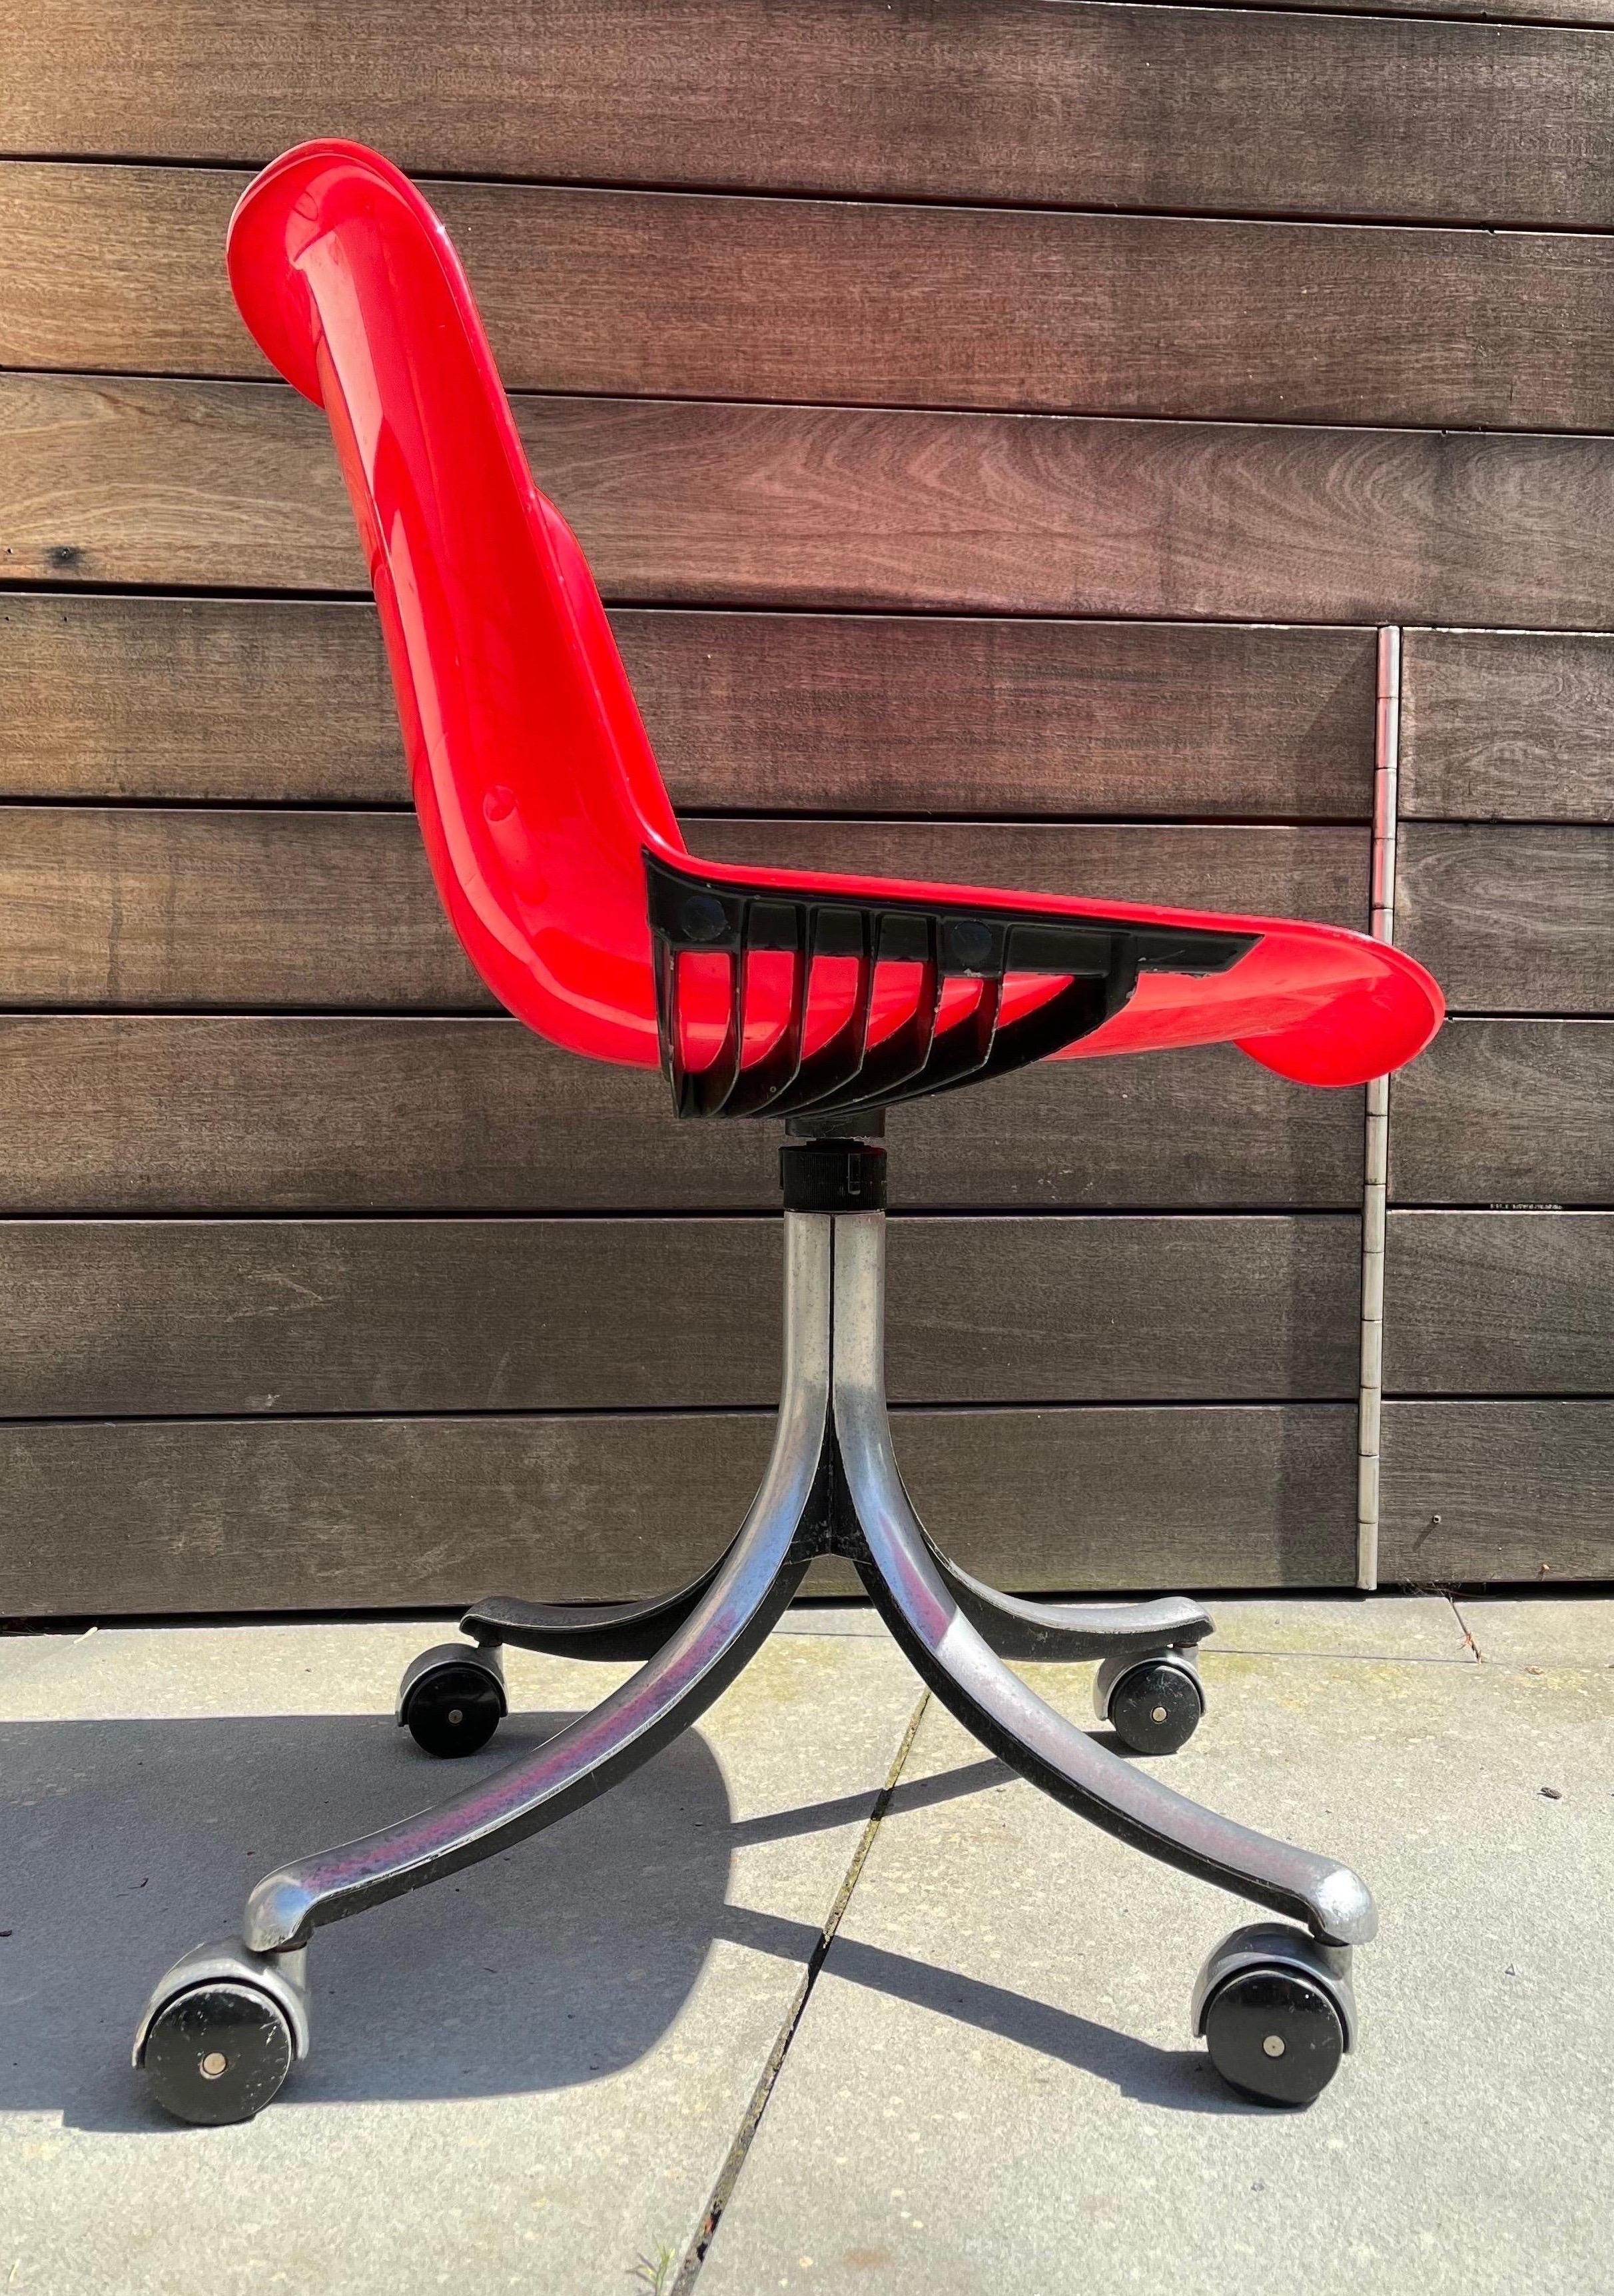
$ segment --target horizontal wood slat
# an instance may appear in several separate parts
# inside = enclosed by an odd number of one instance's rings
[[[1614,778],[1608,763],[1614,746],[1614,638],[1594,635],[1563,636],[1517,631],[1409,630],[1404,641],[1399,800],[1404,816],[1600,822],[1614,821]]]
[[[1390,1197],[1399,1202],[1468,1205],[1596,1205],[1614,1201],[1614,1023],[1599,1020],[1460,1020],[1448,1023],[1428,1052],[1395,1078],[1391,1087]]]
[[[497,1010],[463,956],[438,901],[414,814],[0,807],[0,1005],[103,1008]],[[1366,829],[1116,825],[1086,827],[746,820],[695,824],[692,845],[715,858],[977,883],[1253,913],[1280,912],[1364,926],[1369,851]]]
[[[1376,13],[1428,18],[1460,18],[1482,22],[1539,23],[1553,27],[1600,29],[1614,24],[1614,0],[1386,0]],[[1299,0],[1306,8],[1360,13],[1361,0]],[[1296,4],[1296,0],[1241,0],[1241,4],[1288,10]]]
[[[1614,828],[1551,825],[1508,826],[1420,822],[1404,824],[1398,840],[1397,874],[1397,941],[1435,972],[1452,1009],[1597,1014],[1614,1011]]]
[[[779,1126],[675,1121],[659,1075],[570,1059],[505,1020],[0,1018],[0,1210],[9,1213],[392,1210],[555,1210],[777,1207]],[[975,1091],[944,1095],[895,1111],[890,1121],[893,1201],[922,1207],[1348,1207],[1360,1201],[1362,1096],[1293,1087],[1225,1047],[1135,1060],[1045,1063]]]
[[[1277,825],[1133,824],[1054,825],[732,818],[690,824],[692,849],[736,862],[851,873],[864,866],[929,882],[963,881],[1032,892],[1299,916],[1366,929],[1371,841],[1365,828]]]
[[[407,800],[408,783],[377,619],[371,602],[220,599],[29,593],[0,591],[0,795],[12,798],[394,802]]]
[[[612,621],[676,803],[689,809],[764,808],[771,812],[1360,816],[1371,812],[1373,637],[1360,629],[617,609]],[[373,608],[368,603],[0,594],[0,795],[396,801],[406,781]]]
[[[414,814],[13,806],[0,808],[0,1006],[250,1010],[291,1008],[498,1011],[465,958],[438,902]]]
[[[1380,1570],[1384,1582],[1417,1584],[1512,1579],[1533,1581],[1614,1578],[1614,1403],[1571,1400],[1553,1402],[1389,1403],[1385,1406]]]
[[[1259,420],[1592,430],[1614,430],[1614,379],[1602,351],[1614,321],[1614,250],[1604,236],[1319,226],[447,183],[424,185],[465,260],[506,386],[513,390]],[[225,377],[271,373],[236,313],[223,264],[224,233],[245,172],[0,163],[0,233],[10,285],[0,312],[0,365]]]
[[[629,1598],[668,1589],[701,1570],[736,1528],[766,1459],[772,1419],[761,1414],[24,1424],[0,1427],[0,1479],[28,1538],[0,1543],[4,1612],[12,1617],[458,1604],[495,1590],[548,1600]],[[899,1412],[894,1423],[903,1471],[932,1532],[968,1568],[1009,1587],[1112,1589],[1154,1586],[1338,1585],[1349,1578],[1353,1536],[1354,1414],[1348,1405]]]
[[[517,421],[540,479],[576,527],[607,595],[635,602],[977,609],[987,611],[1316,620],[1519,621],[1585,628],[1614,616],[1614,440],[1569,437],[1362,430],[529,397],[516,400]],[[358,589],[364,567],[322,414],[282,385],[11,375],[0,379],[0,548],[14,580]]]
[[[1303,12],[988,0],[815,0],[759,10],[749,0],[669,8],[663,0],[601,0],[566,8],[496,0],[471,13],[447,0],[401,12],[385,0],[319,8],[282,0],[245,12],[226,0],[39,0],[14,14],[0,116],[0,150],[20,153],[261,162],[307,135],[359,136],[422,171],[1036,204],[1606,226],[1614,213],[1604,137],[1614,99],[1614,58],[1595,34]]]
[[[1389,1218],[1386,1267],[1385,1383],[1388,1391],[1406,1394],[1614,1394],[1614,1213],[1400,1212]]]
[[[775,1219],[280,1222],[20,1222],[0,1225],[0,1269],[8,1307],[0,1332],[0,1414],[29,1417],[770,1406],[778,1391],[781,1239]],[[1357,1221],[1328,1215],[1301,1218],[898,1218],[890,1228],[889,1381],[895,1401],[1344,1399],[1356,1392]]]

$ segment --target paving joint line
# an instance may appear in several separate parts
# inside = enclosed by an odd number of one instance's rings
[[[1465,1666],[1479,1655],[1477,1648],[1471,1652],[1462,1652],[1448,1656],[1428,1652],[1394,1652],[1386,1651],[1343,1650],[1273,1649],[1235,1644],[1227,1646],[1208,1639],[1199,1646],[1202,1659],[1208,1660],[1219,1658],[1253,1658],[1267,1660],[1320,1660],[1327,1662],[1432,1666]]]
[[[709,2198],[701,2223],[670,2290],[670,2296],[691,2296],[738,2180],[820,1973],[908,1759],[931,1695],[924,1690],[907,1724],[886,1777],[878,1792],[799,1983],[774,2043]]]

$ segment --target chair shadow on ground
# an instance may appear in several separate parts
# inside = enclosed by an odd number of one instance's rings
[[[382,1717],[345,1716],[17,1722],[0,1729],[4,1862],[1,1866],[0,2110],[60,2112],[69,2126],[114,2132],[170,2128],[127,2067],[133,2021],[148,1990],[182,1949],[233,1930],[250,1884],[288,1857],[355,1837],[482,1776],[573,1718],[532,1713],[513,1716],[487,1753],[453,1767],[430,1765]],[[719,1939],[806,1967],[821,1939],[814,1924],[729,1903],[732,1857],[739,1848],[863,1822],[873,1797],[856,1794],[735,1823],[717,1760],[697,1727],[621,1785],[534,1841],[319,1934],[314,1956],[315,2046],[286,2102],[450,2098],[563,2088],[619,2072],[657,2046],[675,2024]],[[833,1945],[833,1974],[968,2023],[1110,2080],[1129,2095],[1173,2110],[1241,2112],[1197,2052],[1163,2050],[1058,2007],[843,1935]],[[897,1787],[891,1817],[1006,1783],[1005,1766],[987,1759]]]

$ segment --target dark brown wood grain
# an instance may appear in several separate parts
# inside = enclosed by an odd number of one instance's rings
[[[1553,27],[1606,28],[1614,22],[1614,8],[1610,0],[1387,0],[1387,4],[1376,13],[1435,18],[1462,18],[1482,22],[1534,22]],[[1302,0],[1305,7],[1360,13],[1360,0]],[[1244,0],[1247,5],[1290,9],[1296,0]]]
[[[1511,825],[1418,822],[1404,824],[1397,842],[1397,941],[1435,972],[1452,1010],[1599,1014],[1614,1011],[1614,826]]]
[[[1614,1402],[1586,1400],[1513,1402],[1391,1402],[1384,1407],[1381,1581],[1421,1585],[1489,1580],[1553,1584],[1560,1580],[1614,1578]]]
[[[964,609],[991,612],[1315,620],[1521,621],[1590,628],[1614,617],[1614,441],[1585,437],[1362,430],[529,396],[515,410],[537,474],[576,527],[606,595],[627,602]],[[358,590],[364,567],[322,414],[282,385],[14,375],[0,378],[0,549],[15,580]]]
[[[1391,1088],[1389,1193],[1393,1201],[1409,1204],[1595,1206],[1614,1201],[1614,1023],[1594,1020],[1458,1020],[1448,1023],[1428,1052],[1396,1078]]]
[[[498,1009],[462,955],[434,890],[414,813],[14,806],[0,808],[0,1006],[249,1011],[278,1009],[472,1011]],[[714,857],[1208,907],[1307,915],[1360,927],[1366,923],[1368,839],[1364,828],[1140,824],[1072,826],[755,820],[709,820],[692,825],[692,847]]]
[[[792,813],[1095,815],[1366,818],[1371,813],[1373,636],[1364,629],[1170,622],[617,610],[612,619],[675,800],[681,808]]]
[[[1404,816],[1530,821],[1614,822],[1614,639],[1594,635],[1550,635],[1529,631],[1408,630],[1404,640],[1400,801]]]
[[[438,904],[414,813],[12,806],[0,808],[0,1007],[251,1011],[291,1008],[470,1012],[499,1010],[465,959]]]
[[[772,1431],[769,1414],[747,1413],[60,1423],[0,1425],[0,1483],[14,1498],[0,1536],[0,1605],[11,1618],[457,1605],[495,1590],[548,1600],[620,1599],[663,1591],[696,1574],[733,1534],[760,1475]],[[1348,1405],[898,1412],[894,1425],[904,1473],[933,1532],[966,1567],[1004,1586],[1047,1591],[1349,1584],[1353,1570],[1354,1414]]]
[[[409,795],[392,695],[373,603],[289,599],[242,600],[0,592],[0,791],[5,798],[400,802]]]
[[[393,700],[373,603],[290,599],[241,600],[0,592],[0,791],[5,798],[405,802],[408,791]]]
[[[1403,1212],[1389,1219],[1386,1262],[1385,1386],[1392,1394],[1539,1395],[1587,1393],[1614,1395],[1614,1213]]]
[[[0,1415],[25,1417],[657,1408],[771,1405],[778,1390],[781,1237],[776,1218],[22,1222],[0,1223],[0,1266],[8,1307],[0,1332]],[[892,1398],[906,1403],[1346,1398],[1356,1393],[1358,1223],[1352,1218],[1115,1217],[897,1218],[890,1228],[889,1366]]]
[[[1046,893],[1079,892],[1099,898],[1310,917],[1365,930],[1371,840],[1356,827],[1164,825],[1152,824],[1068,826],[939,823],[737,818],[690,824],[690,846],[719,859],[854,874],[861,866],[931,882],[961,882]]]
[[[1605,236],[1327,226],[430,182],[424,186],[464,258],[506,387],[514,390],[1236,419],[1591,430],[1614,430],[1614,377],[1602,350],[1614,323],[1614,252]],[[0,365],[229,377],[270,373],[237,315],[221,258],[226,223],[245,172],[0,162],[0,233],[10,288],[0,310]]]
[[[12,13],[0,119],[0,148],[11,152],[260,163],[307,135],[356,135],[417,170],[609,183],[765,189],[1043,205],[1607,226],[1614,194],[1605,160],[1614,58],[1594,33],[1292,12],[979,0],[813,0],[758,10],[750,0],[668,8],[662,0],[593,0],[574,6],[495,0],[472,11],[439,0],[401,12],[388,0],[273,0],[245,12],[227,0],[43,0]]]
[[[659,1075],[575,1060],[500,1020],[50,1016],[0,1018],[0,1211],[34,1214],[380,1210],[587,1210],[776,1208],[778,1125],[676,1122]],[[1045,1063],[982,1087],[899,1108],[890,1119],[893,1201],[911,1207],[1351,1207],[1361,1199],[1362,1096],[1295,1087],[1224,1047],[1135,1060]]]
[[[1371,808],[1373,637],[1365,630],[1190,624],[622,610],[611,618],[676,804],[692,811],[749,808],[780,812],[1366,817]],[[395,801],[407,791],[374,610],[366,603],[0,593],[0,792],[9,797]]]

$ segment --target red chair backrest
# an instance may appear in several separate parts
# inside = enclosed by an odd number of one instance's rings
[[[254,180],[235,210],[227,241],[230,280],[244,320],[273,365],[327,414],[370,568],[392,670],[416,804],[438,892],[475,967],[503,1003],[544,1036],[582,1054],[653,1067],[660,1057],[643,851],[682,852],[683,841],[593,579],[570,529],[534,484],[475,305],[452,244],[428,205],[399,171],[360,145],[322,141],[291,152]]]

